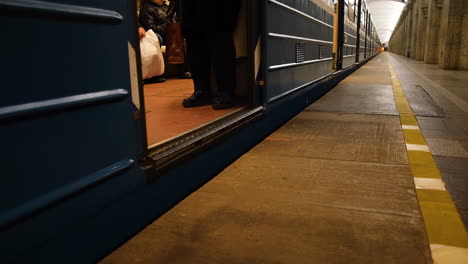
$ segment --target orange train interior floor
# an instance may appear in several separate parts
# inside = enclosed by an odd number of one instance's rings
[[[201,126],[221,117],[236,111],[242,107],[238,106],[229,109],[217,110],[212,109],[212,105],[207,105],[199,107],[185,108],[182,105],[182,100],[193,93],[193,81],[190,79],[167,79],[164,83],[159,83],[145,84],[144,89],[146,113],[147,137],[149,147],[150,146],[162,141],[175,137],[185,132]]]

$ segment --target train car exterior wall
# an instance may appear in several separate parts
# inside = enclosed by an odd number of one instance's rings
[[[257,43],[261,43],[261,53],[255,87],[258,96],[255,107],[263,109],[262,116],[250,119],[247,125],[236,128],[221,140],[164,171],[148,171],[148,147],[145,141],[144,105],[139,57],[135,1],[77,0],[72,4],[64,0],[49,1],[5,0],[0,2],[0,29],[9,40],[0,42],[0,47],[6,52],[2,54],[2,85],[6,87],[4,96],[0,97],[0,148],[2,169],[0,203],[0,259],[5,263],[94,263],[138,232],[191,193],[214,177],[223,169],[269,134],[328,91],[341,80],[377,53],[369,47],[378,40],[368,24],[364,35],[366,58],[338,72],[333,72],[332,48],[333,44],[333,8],[329,2],[320,0],[274,0],[248,1],[252,25],[248,34],[250,54],[257,54]],[[356,39],[347,42],[355,47],[348,56],[356,52]],[[349,35],[357,32],[348,30]]]

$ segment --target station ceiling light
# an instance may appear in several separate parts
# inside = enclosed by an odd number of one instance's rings
[[[371,15],[373,21],[380,39],[383,44],[387,43],[392,33],[404,7],[406,5],[406,1],[398,0],[366,0],[367,6],[370,11]]]

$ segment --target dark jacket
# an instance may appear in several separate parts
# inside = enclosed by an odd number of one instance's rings
[[[155,3],[151,0],[142,0],[142,1],[139,13],[139,21],[141,25],[146,31],[151,29],[162,37],[164,42],[166,39],[166,32],[167,24],[172,17],[175,11],[175,7],[174,0],[171,0],[169,6],[164,2],[160,5]]]
[[[200,32],[233,32],[237,23],[238,16],[240,8],[240,0],[206,0],[202,1],[188,0],[178,0],[178,4],[180,5],[182,28],[185,34],[190,34]]]

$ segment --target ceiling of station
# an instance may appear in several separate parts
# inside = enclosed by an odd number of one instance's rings
[[[366,0],[367,6],[370,11],[372,19],[380,39],[383,44],[387,43],[393,31],[403,9],[406,3],[406,0]]]

